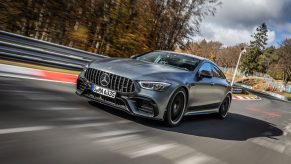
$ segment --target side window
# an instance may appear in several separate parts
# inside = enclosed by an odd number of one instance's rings
[[[202,72],[200,71],[205,70],[211,72],[212,72],[212,67],[210,63],[205,63],[200,67],[199,72]]]
[[[213,76],[219,78],[220,78],[220,75],[218,71],[215,67],[214,64],[212,68]]]
[[[213,65],[212,64],[212,68],[213,76],[218,78],[225,79],[225,75],[223,73],[217,66]]]

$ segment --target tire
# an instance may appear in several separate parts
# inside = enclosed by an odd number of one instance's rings
[[[187,105],[187,98],[185,89],[181,88],[180,88],[176,90],[170,99],[169,103],[168,104],[167,110],[165,114],[165,123],[168,125],[166,126],[174,127],[180,124],[181,121],[184,115],[185,110]]]
[[[225,119],[227,116],[229,110],[230,104],[231,103],[230,96],[227,96],[223,101],[220,106],[219,110],[218,115],[220,119]]]

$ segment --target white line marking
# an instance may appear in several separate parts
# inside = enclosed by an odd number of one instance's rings
[[[284,135],[288,135],[286,134],[291,133],[291,123],[288,124],[288,125],[284,127]]]
[[[95,143],[101,143],[109,145],[112,145],[110,144],[114,145],[115,148],[119,143],[119,145],[123,145],[125,142],[126,144],[127,145],[132,143],[132,141],[135,141],[140,139],[140,136],[136,134],[133,134],[125,136],[120,136],[111,138],[107,138],[99,140],[93,141]],[[130,140],[131,142],[129,142]]]
[[[275,151],[281,153],[283,153],[286,147],[285,145],[278,143],[274,143],[270,141],[268,141],[264,139],[260,138],[255,138],[257,139],[253,139],[252,142],[259,145],[264,147]]]
[[[81,128],[92,127],[96,127],[109,125],[113,124],[109,122],[106,123],[92,123],[84,124],[74,125],[66,126],[66,128]]]
[[[170,142],[157,144],[166,140],[161,141],[154,137],[146,137],[136,134],[129,134],[129,135],[114,137],[110,138],[110,137],[104,139],[92,141],[95,143],[101,144],[105,146],[115,152],[120,153],[127,156],[131,158],[135,158],[143,156],[151,155],[160,156],[171,161],[174,163],[186,164],[199,163],[199,164],[204,163],[208,164],[209,163],[225,163],[216,158],[200,152],[190,147],[176,143]]]
[[[34,126],[32,127],[28,127],[12,128],[4,129],[0,129],[0,134],[4,134],[17,133],[24,132],[37,131],[51,129],[54,127],[48,126]]]
[[[180,161],[178,161],[178,164],[201,164],[205,163],[206,164],[213,160],[214,159],[208,156],[203,155],[201,154],[202,155],[197,155],[184,159]]]
[[[106,132],[98,133],[87,135],[89,138],[93,138],[106,137],[111,137],[121,135],[125,135],[134,133],[143,132],[140,130],[118,130],[114,131],[110,131]]]
[[[62,118],[53,119],[53,120],[62,121],[81,121],[92,120],[96,120],[104,118],[105,117],[101,117],[95,116],[97,117],[76,117]]]
[[[106,126],[116,124],[124,124],[131,123],[131,121],[123,120],[125,121],[116,121],[112,122],[96,123],[92,123],[82,124],[74,125],[66,126],[66,128],[80,128],[93,127]]]
[[[216,158],[198,151],[195,149],[186,145],[182,145],[177,143],[173,143],[173,141],[167,141],[167,140],[154,137],[144,136],[137,134],[129,134],[129,135],[109,137],[103,138],[105,139],[100,139],[93,141],[93,143],[100,144],[115,152],[126,156],[130,158],[135,158],[152,155],[159,156],[169,160],[174,162],[172,163],[189,164],[194,164],[198,163],[200,164],[204,163],[206,164],[211,163],[215,163],[219,164],[224,162]]]
[[[10,65],[4,64],[0,64],[0,68],[1,72],[4,72],[8,74],[14,73],[13,74],[17,73],[16,74],[28,75],[32,76],[30,75],[36,76],[40,75],[40,71],[38,70],[25,67],[22,67]]]
[[[177,145],[173,144],[165,144],[163,145],[159,145],[148,148],[138,151],[134,152],[131,154],[131,158],[135,158],[139,157],[153,154],[158,153],[162,151],[164,151],[175,147]]]

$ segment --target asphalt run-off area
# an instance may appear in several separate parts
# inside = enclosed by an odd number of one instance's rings
[[[131,116],[121,111],[91,102],[74,94],[76,84],[47,81],[6,76],[2,75],[0,79],[0,146],[0,163],[112,163],[158,163],[208,163],[233,163],[237,164],[256,163],[284,163],[289,164],[291,160],[291,103],[265,98],[260,100],[244,101],[237,99],[233,100],[228,118],[221,120],[212,115],[187,116],[179,127],[168,128],[160,122]]]

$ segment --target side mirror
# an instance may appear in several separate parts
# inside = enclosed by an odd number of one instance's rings
[[[205,70],[201,70],[198,74],[201,79],[204,78],[212,78],[213,76],[212,72],[210,71]]]
[[[136,56],[138,55],[133,55],[129,57],[132,59],[136,58]]]

